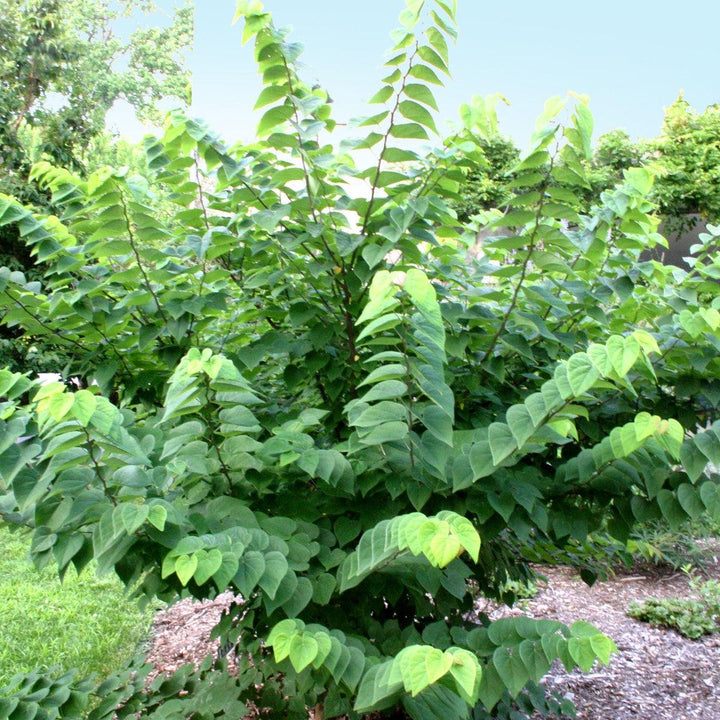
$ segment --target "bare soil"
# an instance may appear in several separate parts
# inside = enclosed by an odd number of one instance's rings
[[[570,697],[576,705],[578,720],[720,720],[720,635],[706,636],[698,640],[687,639],[672,630],[655,628],[626,616],[625,611],[632,601],[655,597],[688,597],[690,592],[687,577],[681,573],[661,573],[652,567],[636,569],[629,575],[620,574],[588,588],[570,568],[556,567],[541,570],[547,579],[534,598],[522,601],[512,609],[477,608],[490,612],[493,617],[522,614],[537,618],[557,619],[568,624],[579,619],[586,620],[614,639],[619,649],[608,667],[595,666],[588,675],[577,671],[568,674],[560,665],[555,665],[546,679],[548,687]],[[217,650],[218,641],[209,641],[210,631],[233,598],[229,592],[204,603],[183,601],[157,614],[153,626],[149,655],[159,672],[170,672],[187,662],[199,662],[206,654]],[[711,546],[707,568],[708,575],[720,580],[720,566]]]

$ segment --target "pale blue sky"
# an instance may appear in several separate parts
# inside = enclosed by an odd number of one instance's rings
[[[590,95],[597,135],[620,126],[636,137],[653,137],[660,129],[664,110],[682,90],[696,110],[720,101],[720,44],[716,38],[720,20],[720,3],[696,0],[674,3],[640,0],[606,0],[595,3],[578,0],[554,0],[551,4],[529,0],[499,3],[458,0],[459,41],[451,51],[451,79],[437,93],[441,122],[457,119],[458,106],[475,94],[502,93],[512,105],[500,110],[501,130],[524,146],[546,98],[572,90]],[[389,32],[398,26],[397,15],[405,4],[400,0],[268,0],[265,5],[278,26],[293,26],[292,39],[304,43],[305,79],[320,82],[335,100],[334,116],[339,122],[367,112],[363,103],[378,89],[384,55],[390,46]],[[235,0],[196,0],[196,44],[190,62],[193,72],[194,114],[204,118],[229,142],[250,141],[259,115],[251,111],[260,87],[250,44],[241,47],[241,22],[232,27]]]

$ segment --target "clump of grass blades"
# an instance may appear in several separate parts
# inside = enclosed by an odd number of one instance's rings
[[[28,557],[29,543],[20,535],[12,533],[0,526],[0,609],[2,640],[0,644],[0,688],[16,674],[29,671],[39,666],[60,666],[64,669],[79,668],[79,678],[94,673],[107,674],[120,667],[132,654],[149,629],[151,613],[139,611],[136,605],[124,597],[122,584],[114,577],[97,578],[91,568],[84,571],[80,577],[70,568],[61,584],[54,566],[39,570],[30,564]]]

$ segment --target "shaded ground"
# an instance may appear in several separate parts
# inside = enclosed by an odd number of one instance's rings
[[[618,576],[589,588],[570,569],[561,567],[542,570],[548,580],[534,599],[524,601],[512,610],[504,608],[491,614],[495,617],[511,614],[526,614],[532,617],[556,619],[568,623],[581,619],[592,623],[615,640],[619,650],[608,668],[596,666],[588,675],[577,671],[569,674],[561,667],[554,667],[547,679],[548,686],[570,696],[578,707],[578,720],[720,720],[720,634],[690,641],[671,630],[657,629],[627,617],[625,611],[631,601],[654,597],[688,596],[688,580],[683,574],[661,575],[651,569],[636,571],[634,575]],[[161,671],[171,671],[183,664],[200,660],[208,652],[217,648],[217,641],[209,642],[210,631],[233,596],[227,593],[205,603],[182,602],[158,614],[153,625],[150,658]],[[708,569],[710,576],[720,579],[720,565],[712,556]]]

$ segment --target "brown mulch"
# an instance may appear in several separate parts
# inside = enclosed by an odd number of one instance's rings
[[[147,658],[156,668],[156,672],[151,674],[150,678],[160,673],[172,674],[178,667],[191,663],[198,666],[209,653],[217,653],[220,643],[218,639],[210,639],[212,629],[219,621],[223,611],[232,603],[234,597],[231,592],[225,592],[213,599],[199,602],[189,598],[181,601],[157,613],[151,627]]]
[[[541,569],[548,581],[533,599],[522,601],[511,611],[507,608],[491,613],[491,617],[522,614],[537,618],[555,619],[568,624],[578,619],[590,622],[614,640],[618,648],[608,667],[597,665],[587,675],[578,670],[568,674],[558,662],[546,678],[547,687],[571,698],[577,707],[577,720],[720,720],[720,635],[711,635],[692,641],[672,630],[652,627],[646,623],[627,617],[625,612],[631,602],[650,598],[689,597],[688,577],[682,573],[662,573],[651,567],[635,568],[630,575],[619,575],[589,587],[570,569],[563,567]],[[715,546],[708,547],[706,574],[720,580],[720,569]]]
[[[584,584],[570,568],[558,567],[541,570],[548,580],[534,598],[522,601],[511,610],[504,608],[492,612],[491,616],[526,614],[532,617],[556,619],[569,624],[579,619],[592,623],[616,642],[618,649],[608,668],[596,665],[588,675],[576,670],[568,675],[560,665],[555,665],[546,679],[548,687],[570,697],[576,705],[578,720],[720,720],[720,636],[706,636],[698,640],[690,640],[671,630],[654,628],[626,616],[625,612],[631,601],[654,597],[686,597],[689,593],[687,577],[683,573],[661,574],[653,568],[635,569],[631,575],[618,575],[604,582],[599,581],[591,588]],[[199,662],[208,652],[217,650],[218,641],[209,641],[210,631],[233,596],[229,592],[213,600],[201,603],[184,601],[158,613],[153,624],[149,658],[161,672],[170,672],[187,662]],[[709,576],[720,579],[720,567],[710,548],[707,569]]]

